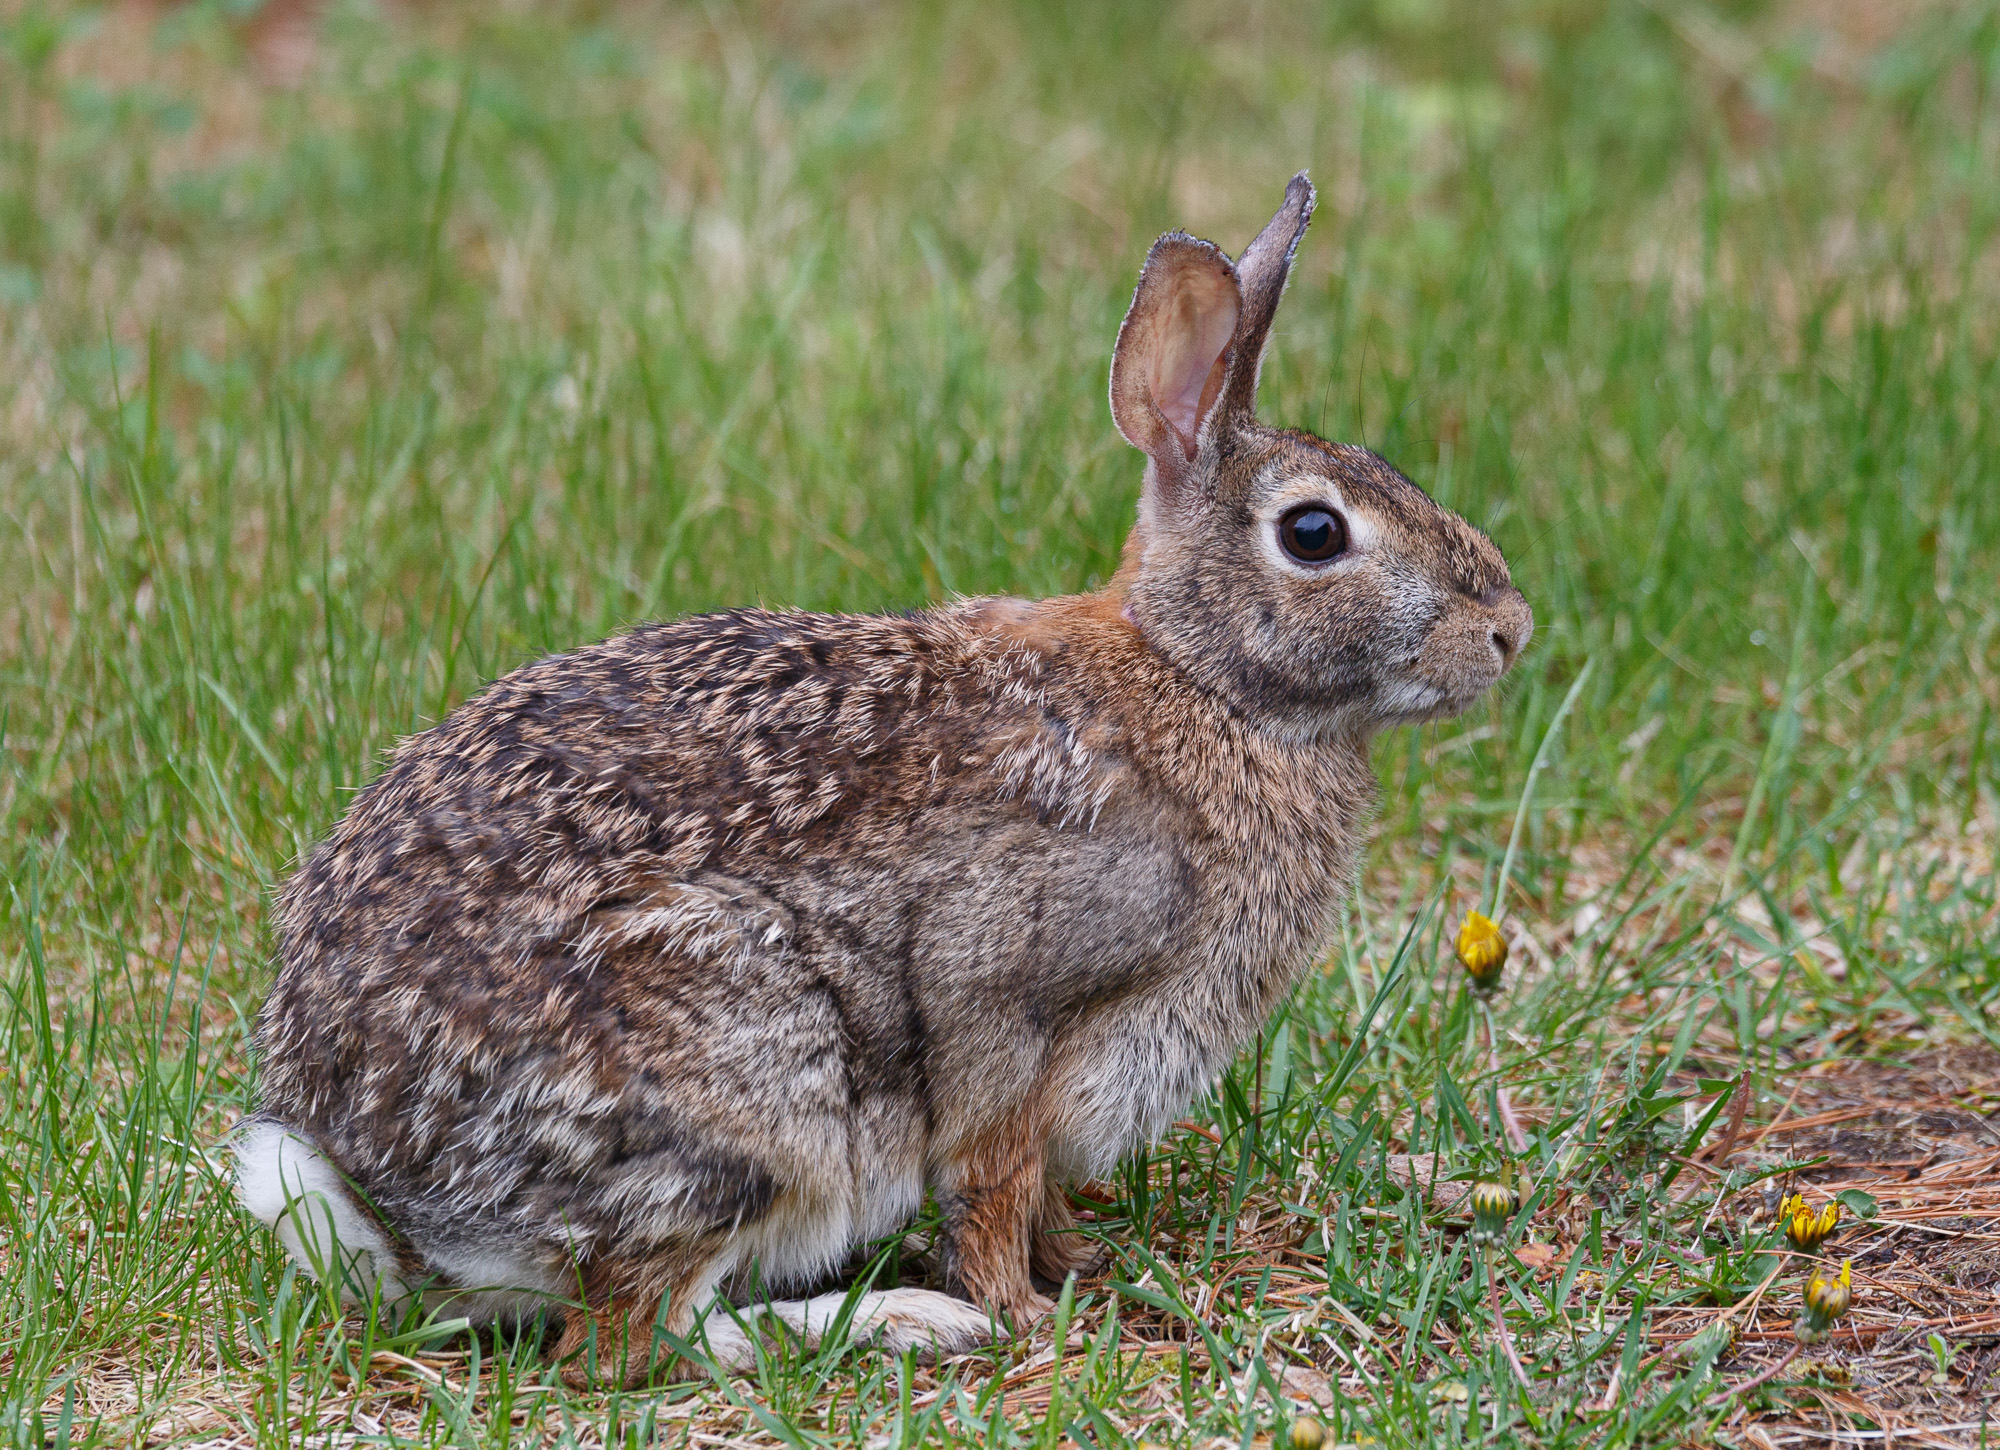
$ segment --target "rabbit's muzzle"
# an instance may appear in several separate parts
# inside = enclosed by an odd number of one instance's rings
[[[1415,662],[1409,689],[1396,702],[1403,717],[1441,718],[1461,712],[1494,686],[1522,656],[1533,633],[1533,612],[1517,588],[1505,585],[1487,590],[1478,597],[1456,596],[1435,622]]]

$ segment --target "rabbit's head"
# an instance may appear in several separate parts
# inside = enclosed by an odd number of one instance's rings
[[[1532,615],[1497,548],[1482,532],[1440,506],[1388,463],[1367,450],[1263,425],[1253,415],[1260,363],[1292,259],[1313,210],[1315,192],[1302,174],[1291,181],[1278,213],[1234,263],[1215,245],[1175,231],[1160,238],[1150,251],[1118,339],[1111,372],[1111,407],[1122,436],[1149,455],[1139,515],[1120,570],[1126,616],[1158,651],[1259,722],[1296,734],[1356,733],[1458,713],[1498,680],[1520,655],[1532,631]]]

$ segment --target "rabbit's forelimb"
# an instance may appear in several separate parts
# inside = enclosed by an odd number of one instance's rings
[[[944,1263],[948,1279],[975,1301],[1007,1316],[1017,1334],[1050,1310],[1052,1301],[1035,1289],[1031,1275],[1037,1237],[1049,1192],[1045,1171],[1046,1140],[1039,1116],[1032,1107],[978,1139],[957,1156],[938,1187],[938,1200],[945,1213]]]

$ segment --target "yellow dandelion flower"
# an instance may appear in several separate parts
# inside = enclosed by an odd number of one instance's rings
[[[1475,910],[1469,913],[1457,936],[1455,955],[1470,977],[1474,990],[1488,996],[1499,988],[1509,946],[1493,920]]]
[[[1794,1329],[1795,1337],[1801,1344],[1814,1344],[1825,1339],[1836,1321],[1846,1313],[1852,1302],[1851,1261],[1844,1261],[1838,1278],[1829,1278],[1816,1270],[1802,1292],[1803,1312]]]
[[[1837,1200],[1830,1200],[1816,1212],[1809,1205],[1803,1194],[1787,1194],[1780,1202],[1779,1219],[1786,1238],[1795,1251],[1807,1254],[1817,1254],[1836,1228],[1840,1215],[1840,1206]]]

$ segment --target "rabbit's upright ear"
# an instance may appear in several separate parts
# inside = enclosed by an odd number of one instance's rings
[[[1249,418],[1254,412],[1260,364],[1293,257],[1309,223],[1317,197],[1302,172],[1291,179],[1279,210],[1234,264],[1212,244],[1176,231],[1162,236],[1151,249],[1118,338],[1111,371],[1111,407],[1120,433],[1152,459],[1162,495],[1177,495],[1190,475],[1205,435],[1216,419]]]
[[[1225,414],[1247,416],[1254,413],[1258,378],[1270,328],[1287,281],[1292,260],[1310,222],[1317,194],[1303,171],[1290,180],[1282,204],[1269,223],[1247,247],[1235,265],[1242,303],[1221,405]]]
[[[1129,310],[1119,332],[1111,369],[1110,392],[1114,419],[1124,438],[1152,458],[1160,483],[1171,493],[1180,491],[1199,452],[1203,431],[1221,396],[1241,310],[1236,270],[1220,248],[1177,231],[1162,236],[1150,250]]]

